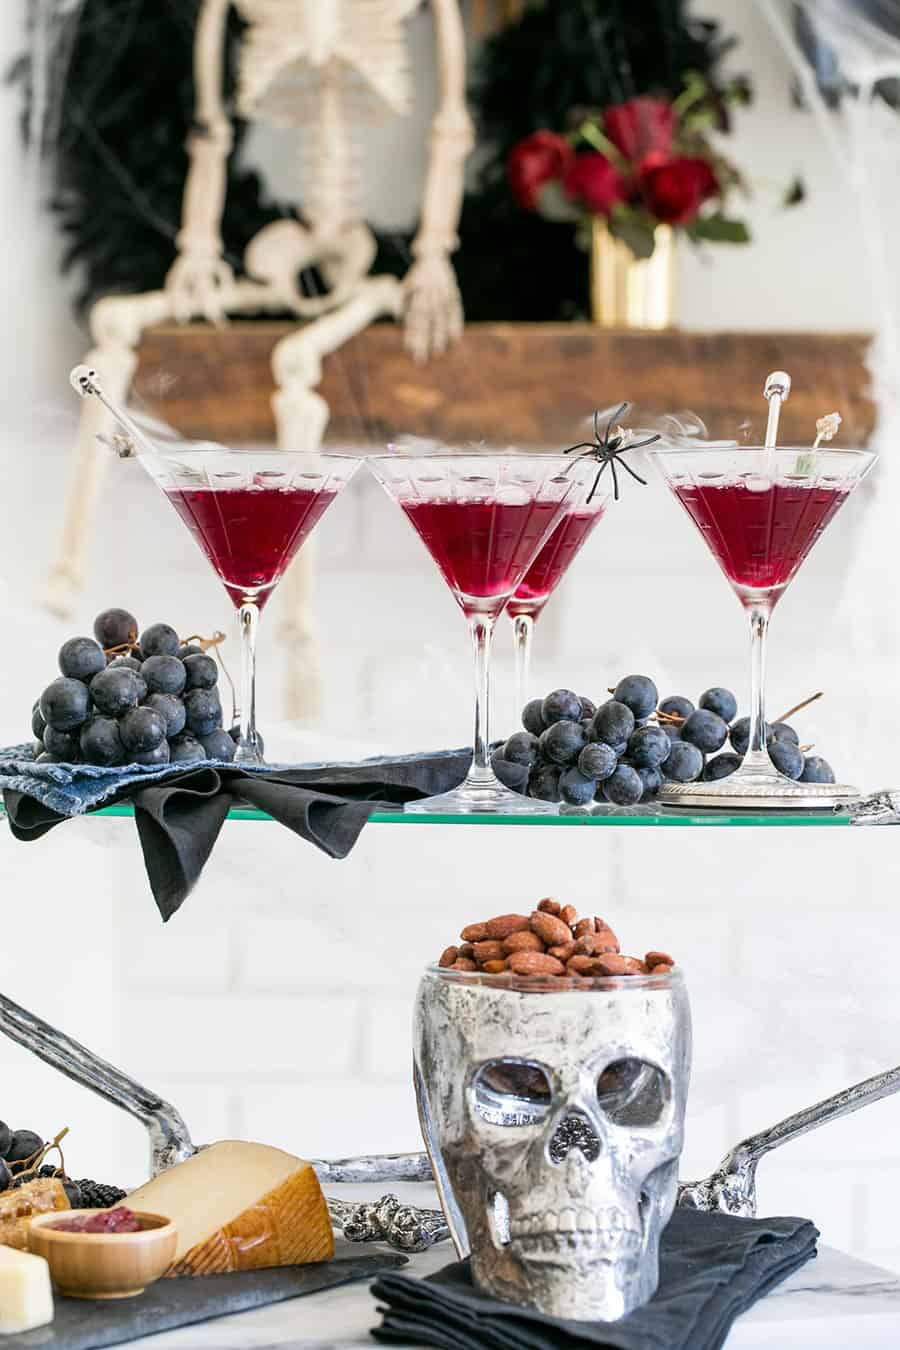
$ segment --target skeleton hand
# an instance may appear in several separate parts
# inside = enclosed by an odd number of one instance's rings
[[[187,250],[179,255],[166,277],[165,288],[172,301],[174,320],[179,323],[187,323],[193,318],[202,318],[212,323],[221,323],[229,306],[234,280],[231,268],[219,255]]]
[[[450,344],[462,335],[464,319],[461,299],[454,271],[448,258],[443,254],[424,257],[415,262],[405,277],[405,304],[406,346],[416,361],[423,362],[433,355],[442,353]]]

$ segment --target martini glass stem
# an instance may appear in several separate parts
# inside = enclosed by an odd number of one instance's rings
[[[240,607],[239,616],[241,635],[241,694],[240,739],[235,758],[236,762],[247,764],[263,764],[263,759],[258,738],[255,719],[256,671],[256,643],[260,610],[254,602],[246,602]]]
[[[751,645],[751,687],[749,741],[748,751],[744,761],[744,767],[761,766],[769,770],[773,769],[767,748],[765,705],[765,676],[767,635],[771,610],[767,605],[754,604],[748,611]]]
[[[467,778],[468,782],[494,784],[495,778],[490,760],[490,652],[495,620],[491,616],[475,615],[469,619],[469,629],[473,644],[475,683],[475,720],[472,763]]]
[[[534,625],[534,619],[531,615],[519,614],[514,618],[514,639],[516,686],[516,696],[515,723],[516,725],[527,700],[530,683],[530,672]]]

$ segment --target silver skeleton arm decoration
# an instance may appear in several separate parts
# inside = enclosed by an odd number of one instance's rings
[[[149,1135],[151,1176],[189,1157],[197,1151],[185,1121],[175,1107],[62,1032],[0,994],[0,1031],[66,1076],[142,1121]],[[740,1142],[705,1180],[679,1183],[678,1202],[681,1206],[751,1217],[756,1214],[756,1168],[766,1153],[819,1127],[900,1091],[900,1066],[866,1079]],[[450,1236],[442,1211],[402,1205],[394,1195],[385,1195],[372,1204],[326,1198],[333,1224],[351,1242],[382,1241],[405,1253],[421,1251]],[[433,1181],[431,1168],[426,1152],[365,1156],[335,1160],[312,1160],[322,1185]]]

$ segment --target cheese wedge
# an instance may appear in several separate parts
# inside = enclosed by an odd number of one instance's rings
[[[128,1196],[125,1202],[131,1209],[164,1215],[176,1223],[179,1243],[169,1275],[202,1275],[330,1260],[334,1252],[334,1238],[326,1203],[312,1165],[277,1148],[242,1141],[222,1141],[203,1149],[188,1160],[170,1168]]]
[[[35,1179],[18,1188],[8,1190],[0,1195],[0,1244],[24,1251],[28,1250],[27,1231],[32,1217],[46,1212],[69,1209],[70,1205],[62,1183],[57,1177]]]
[[[49,1324],[54,1319],[54,1308],[48,1264],[43,1257],[5,1247],[0,1247],[0,1335],[20,1333]]]

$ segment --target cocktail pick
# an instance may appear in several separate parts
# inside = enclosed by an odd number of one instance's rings
[[[764,393],[769,405],[768,419],[764,443],[767,450],[776,448],[779,422],[782,406],[788,400],[791,389],[791,378],[785,371],[776,371],[769,374],[764,384]]]
[[[95,370],[84,365],[79,365],[70,372],[70,382],[74,390],[83,398],[94,396],[100,401],[118,424],[125,434],[114,438],[113,447],[120,458],[133,457],[139,448],[150,454],[156,453],[153,447],[127,412],[114,403],[104,391]]]
[[[812,448],[817,449],[822,443],[831,441],[837,433],[842,423],[841,414],[835,411],[818,419],[816,423],[816,436]]]

